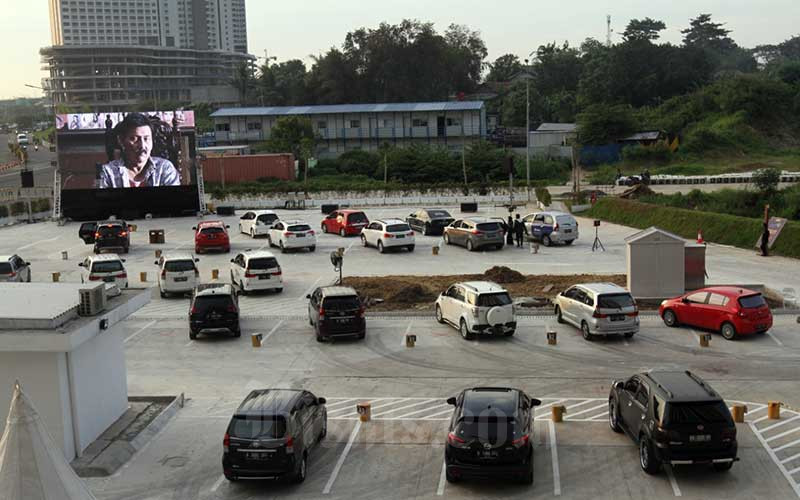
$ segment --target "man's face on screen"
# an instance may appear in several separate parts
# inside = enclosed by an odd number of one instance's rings
[[[146,126],[141,126],[131,130],[121,139],[122,147],[126,165],[129,167],[143,168],[149,159],[152,148],[152,132],[150,127]]]

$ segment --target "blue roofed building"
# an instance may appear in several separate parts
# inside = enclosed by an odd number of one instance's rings
[[[413,144],[424,144],[437,145],[456,151],[461,150],[467,143],[486,138],[486,111],[483,101],[454,101],[448,102],[369,104],[348,104],[307,106],[222,108],[212,114],[217,144],[244,144],[260,142],[268,139],[272,128],[282,116],[301,116],[310,119],[319,138],[316,155],[322,157],[334,157],[351,150],[376,150],[384,143],[395,146],[407,146]]]

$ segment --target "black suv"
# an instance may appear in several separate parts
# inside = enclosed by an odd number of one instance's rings
[[[450,213],[443,209],[425,208],[411,214],[405,219],[411,228],[422,233],[424,235],[441,235],[445,227],[451,224],[454,220]]]
[[[239,313],[238,298],[232,285],[226,284],[203,284],[194,289],[189,316],[190,339],[194,340],[202,330],[228,330],[233,333],[234,337],[240,337],[241,333],[239,322]]]
[[[122,253],[128,253],[130,245],[130,232],[128,224],[124,221],[120,220],[111,220],[99,222],[90,222],[82,223],[79,229],[79,237],[87,244],[94,244],[94,254],[100,253],[103,250],[116,250]]]
[[[324,438],[327,432],[326,398],[318,398],[308,391],[283,389],[263,389],[253,391],[244,399],[232,417],[224,437],[222,463],[224,476],[232,482],[240,478],[257,479],[277,479],[286,478],[299,482],[305,481],[309,449]]]
[[[609,424],[615,432],[625,432],[639,444],[640,465],[646,473],[655,474],[660,470],[662,462],[675,465],[705,463],[713,465],[714,469],[721,471],[729,470],[737,459],[737,431],[728,407],[720,395],[698,376],[688,371],[651,371],[635,375],[626,381],[613,381],[609,398]]]
[[[365,323],[365,308],[357,293],[353,288],[344,286],[327,286],[317,288],[313,293],[307,296],[309,303],[308,307],[309,323],[314,326],[317,341],[322,342],[328,339],[343,337],[355,337],[359,339],[365,338],[366,330]]]
[[[533,483],[533,448],[532,444],[534,408],[541,404],[540,400],[531,398],[519,389],[486,387],[468,389],[446,401],[456,407],[451,418],[445,451],[446,481],[453,482],[467,478],[514,478],[526,484]]]

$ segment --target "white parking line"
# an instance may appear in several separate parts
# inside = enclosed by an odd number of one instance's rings
[[[444,415],[449,414],[453,412],[453,409],[449,409],[442,411],[425,417],[420,420],[432,420],[441,415]],[[442,419],[445,420],[447,419]]]
[[[775,440],[800,431],[800,427],[796,427],[796,428],[781,433],[766,439],[767,444],[768,443]]]
[[[756,436],[772,460],[776,465],[789,483],[796,495],[800,498],[800,484],[794,481],[792,476],[783,464],[786,463],[779,460],[776,455],[778,449],[774,450],[767,443],[754,424],[748,423],[752,431]]]
[[[412,412],[396,417],[390,418],[386,420],[401,420],[413,415],[436,409],[445,407],[450,405],[445,403],[441,403],[434,406],[425,408],[425,409]]]
[[[579,415],[590,412],[595,411],[601,408],[603,408],[607,406],[607,405],[606,401],[604,403],[595,407],[584,410],[581,411],[567,416],[564,420],[570,420]]]
[[[791,442],[783,445],[779,447],[774,449],[776,453],[783,450],[783,449],[790,448],[799,444],[800,444],[800,439]]]
[[[151,326],[156,323],[156,320],[153,320],[135,332],[124,339],[124,343],[126,343]]]
[[[332,403],[326,403],[326,408],[327,406],[328,411],[331,411],[331,408],[335,406],[346,405],[346,404],[356,400],[355,398],[349,398],[351,399],[346,399],[341,401],[337,401]]]
[[[780,462],[782,463],[788,463],[796,459],[800,458],[800,453],[797,454],[792,456],[785,459]]]
[[[549,432],[549,438],[551,453],[554,487],[554,496],[560,496],[561,494],[560,473],[558,459],[556,436],[555,427],[552,420],[548,420]]]
[[[442,496],[444,492],[446,481],[446,462],[443,462],[443,464],[440,476],[436,496]]]
[[[329,494],[334,483],[346,458],[361,427],[361,421],[358,420],[351,433],[347,443],[334,468],[329,479],[322,492],[324,494]]]
[[[773,429],[795,420],[800,419],[800,415],[796,415],[796,416],[769,426],[759,431],[763,434]]]
[[[669,479],[673,492],[676,497],[681,497],[682,495],[681,491],[678,485],[673,472],[671,465],[665,464],[664,468]]]
[[[215,482],[210,491],[213,493],[217,491],[217,490],[221,485],[225,479],[224,475],[221,475],[218,480]]]
[[[302,300],[306,298],[307,295],[310,295],[317,285],[321,279],[321,277],[318,277],[309,289],[299,297],[298,296],[298,300]]]
[[[437,401],[437,399],[429,399],[420,401],[391,409],[377,413],[373,413],[371,417],[376,417],[387,414],[393,413],[397,411],[422,405],[431,403]],[[442,405],[437,405],[433,408],[440,406]],[[421,412],[417,411],[416,414]]]
[[[783,347],[784,347],[783,343],[775,336],[774,336],[772,332],[768,331],[767,334],[773,341],[775,341],[778,346]]]
[[[283,324],[284,320],[280,320],[270,331],[262,340],[262,343],[266,341],[279,327]]]

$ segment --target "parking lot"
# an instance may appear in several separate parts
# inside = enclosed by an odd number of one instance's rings
[[[283,269],[284,293],[241,297],[243,337],[205,336],[190,342],[186,320],[189,302],[180,298],[161,299],[155,289],[150,304],[126,322],[124,330],[130,395],[186,395],[186,404],[151,442],[112,477],[87,480],[99,499],[334,498],[628,498],[800,498],[800,415],[784,407],[781,420],[766,419],[765,403],[774,399],[800,408],[800,337],[794,315],[777,315],[771,332],[731,343],[714,334],[709,348],[700,347],[697,330],[665,327],[657,316],[642,315],[641,332],[632,339],[610,338],[587,342],[569,325],[557,325],[553,316],[522,317],[515,337],[463,341],[455,330],[424,314],[402,316],[368,315],[366,340],[317,344],[306,318],[307,292],[336,278],[327,254],[340,247],[345,248],[344,274],[362,275],[479,273],[494,265],[505,265],[526,274],[625,273],[625,237],[635,230],[604,224],[599,235],[607,252],[592,253],[591,221],[579,219],[582,235],[573,246],[544,248],[537,255],[516,248],[470,253],[459,247],[444,247],[437,257],[430,250],[441,238],[417,236],[416,252],[382,253],[361,247],[358,239],[319,234],[316,253],[275,253]],[[705,467],[675,467],[650,477],[639,469],[637,448],[629,438],[612,432],[607,423],[607,398],[611,380],[653,368],[691,368],[712,384],[730,403],[742,402],[748,406],[747,423],[738,425],[739,461],[729,473],[714,473]],[[222,437],[232,412],[250,390],[267,387],[302,387],[328,399],[329,433],[311,455],[308,477],[302,485],[226,481],[221,474]],[[446,483],[443,474],[443,452],[450,409],[444,401],[464,388],[481,385],[518,387],[544,402],[536,412],[533,486],[488,482]],[[92,251],[77,238],[78,225],[45,223],[0,229],[0,253],[18,253],[32,264],[34,281],[50,281],[52,272],[62,272],[61,280],[80,281],[78,262]],[[760,259],[750,252],[710,245],[707,253],[711,283],[765,283],[773,288],[799,287],[800,263],[785,258]],[[139,272],[148,272],[148,285],[153,287],[154,249],[191,251],[193,218],[138,221],[126,263],[132,286],[139,286]],[[265,247],[266,240],[236,234],[238,217],[225,217],[232,234],[232,254],[200,255],[202,281],[210,281],[212,268],[226,281],[231,256],[244,249]],[[407,216],[409,208],[365,209],[370,218]],[[371,401],[374,419],[360,424],[355,413],[355,403]],[[322,214],[278,211],[282,217],[305,219],[317,230]],[[555,403],[568,408],[564,423],[551,423],[549,409]],[[147,244],[147,229],[165,229],[165,245]],[[549,346],[544,333],[551,327],[557,331],[558,344]],[[261,332],[264,347],[252,348],[249,336]],[[405,347],[406,333],[417,335],[416,347]]]

